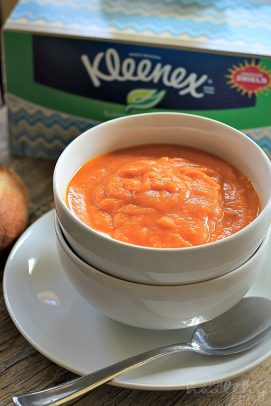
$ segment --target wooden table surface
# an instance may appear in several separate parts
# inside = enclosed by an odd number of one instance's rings
[[[99,406],[105,405],[112,406],[147,406],[151,405],[156,406],[190,405],[197,406],[250,406],[271,406],[271,357],[256,368],[234,380],[199,389],[176,391],[145,391],[124,389],[106,385],[96,390],[79,400],[70,402],[69,405],[88,406],[88,405]],[[39,353],[25,340],[13,324],[6,310],[0,284],[0,406],[12,405],[12,394],[16,393],[41,389],[59,384],[75,377],[75,375],[54,364]],[[0,109],[0,163],[10,166],[23,178],[28,188],[30,196],[30,224],[44,213],[53,207],[52,190],[52,177],[54,166],[54,162],[42,160],[26,159],[16,159],[9,156],[8,150],[5,109]],[[6,256],[0,258],[0,272],[3,273]]]

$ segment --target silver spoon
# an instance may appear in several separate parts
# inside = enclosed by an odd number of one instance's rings
[[[212,356],[222,356],[235,354],[249,349],[261,341],[271,330],[271,301],[260,297],[249,297],[243,299],[235,306],[220,316],[208,322],[203,323],[195,329],[190,342],[170,345],[151,350],[119,362],[113,365],[52,388],[41,391],[18,395],[13,396],[13,403],[18,406],[41,406],[52,405],[56,406],[81,396],[103,384],[112,380],[120,375],[139,367],[151,361],[170,354],[186,350],[193,351],[202,354]]]

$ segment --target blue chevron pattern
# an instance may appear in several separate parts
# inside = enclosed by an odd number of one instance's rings
[[[76,138],[76,135],[69,136],[64,139],[63,140],[63,136],[59,135],[56,131],[52,134],[49,135],[43,132],[37,132],[31,133],[27,130],[21,130],[17,129],[11,125],[13,135],[12,138],[14,142],[21,142],[21,140],[25,140],[27,139],[30,143],[34,144],[38,140],[43,140],[43,142],[47,144],[45,145],[49,147],[51,146],[58,145],[63,148],[64,148],[72,141]],[[88,129],[90,128],[89,126]]]
[[[58,11],[57,7],[64,7],[68,10],[77,8],[80,9],[90,9],[111,10],[120,9],[126,12],[132,10],[153,11],[153,12],[177,10],[182,14],[191,9],[196,12],[200,13],[204,15],[209,15],[215,17],[221,16],[220,12],[225,11],[235,13],[237,9],[242,13],[241,17],[247,13],[250,17],[254,17],[250,14],[251,10],[254,12],[264,14],[263,12],[269,11],[269,6],[265,0],[260,1],[258,0],[253,1],[237,0],[203,0],[205,1],[199,0],[103,0],[103,3],[99,0],[80,0],[75,2],[74,0],[21,0],[19,13],[22,19],[27,11],[28,13],[39,12],[45,5],[49,5],[56,7],[55,11]]]
[[[186,36],[192,39],[203,37],[209,40],[247,43],[248,39],[254,44],[260,44],[271,47],[271,5],[263,1],[225,0],[216,1],[212,0],[167,0],[157,2],[153,0],[137,1],[122,0],[118,1],[106,0],[102,2],[95,0],[90,2],[82,1],[77,2],[54,0],[43,1],[39,0],[24,0],[19,3],[12,13],[10,21],[24,23],[41,22],[45,25],[58,24],[62,26],[77,25],[81,27],[99,27],[99,31],[106,31],[111,28],[118,31],[131,30],[138,33],[149,31],[156,35],[167,34],[176,37]],[[227,10],[230,17],[226,19],[220,11]],[[171,6],[174,13],[169,16]]]
[[[98,123],[81,119],[48,109],[41,106],[35,105],[12,95],[8,95],[8,105],[10,144],[12,154],[18,156],[27,156],[39,158],[56,159],[67,145],[80,134]]]
[[[254,8],[256,4],[257,5],[266,5],[266,1],[262,0],[263,1],[254,1],[232,0],[216,0],[218,1],[210,0],[163,0],[164,3],[169,4],[195,5],[204,8],[209,7],[213,7],[219,9],[224,10],[228,8],[232,8],[238,6],[238,7],[246,5],[247,8]],[[156,4],[156,0],[147,0],[147,2]],[[132,0],[133,3],[137,0]]]
[[[248,131],[244,131],[247,135],[259,145],[266,153],[269,157],[271,160],[271,127],[267,127],[269,128],[257,129]]]
[[[22,108],[15,112],[10,112],[10,120],[13,125],[19,124],[21,121],[25,120],[28,124],[33,126],[38,123],[42,123],[47,129],[51,128],[55,124],[59,125],[62,129],[66,130],[72,126],[74,126],[76,130],[82,132],[86,131],[89,127],[89,123],[79,119],[75,121],[73,118],[68,117],[64,119],[61,115],[55,114],[50,115],[52,116],[47,116],[40,111],[38,111],[33,115],[26,114],[26,110]]]
[[[10,146],[11,152],[14,156],[21,157],[26,157],[41,158],[55,160],[59,157],[64,148],[63,146],[59,145],[54,145],[54,147],[50,149],[43,142],[34,144],[30,143],[28,139],[24,139],[19,143],[16,142],[11,138]]]
[[[28,102],[10,94],[8,98],[9,116],[9,127],[11,152],[17,156],[27,156],[39,158],[56,159],[67,145],[77,136],[88,129],[97,124],[97,122],[92,122],[63,114]],[[271,159],[271,127],[266,127],[243,131],[257,143],[263,149]]]

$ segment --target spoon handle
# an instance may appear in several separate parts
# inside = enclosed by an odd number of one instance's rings
[[[195,350],[189,343],[186,344],[179,344],[161,347],[153,350],[148,351],[119,362],[90,374],[80,377],[68,382],[42,391],[16,395],[13,397],[13,401],[16,406],[45,406],[52,405],[56,406],[61,405],[68,401],[72,400],[85,394],[103,384],[106,383],[123,374],[141,366],[149,362],[172,353],[187,350]]]

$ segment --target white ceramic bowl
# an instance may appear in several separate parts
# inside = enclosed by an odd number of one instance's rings
[[[222,123],[198,116],[174,113],[155,113],[124,117],[101,124],[85,132],[72,142],[63,152],[56,165],[54,175],[54,194],[56,210],[66,238],[76,253],[89,264],[115,276],[137,282],[153,284],[177,284],[204,281],[228,273],[246,261],[258,247],[265,236],[271,220],[271,165],[265,153],[250,139],[242,133]],[[95,230],[86,225],[70,211],[65,202],[67,185],[74,174],[88,159],[113,150],[130,146],[151,143],[164,143],[179,144],[198,148],[216,154],[236,166],[253,182],[261,201],[262,210],[258,217],[246,227],[230,237],[211,243],[189,248],[163,249],[137,246],[118,241]]]
[[[182,285],[148,285],[130,282],[113,277],[92,267],[78,257],[71,249],[66,242],[56,217],[55,225],[58,253],[64,269],[68,277],[75,288],[87,301],[105,315],[115,320],[138,327],[153,329],[176,329],[195,325],[211,319],[221,314],[236,304],[247,292],[262,268],[268,248],[269,231],[258,250],[247,262],[237,269],[223,276],[204,282]]]

